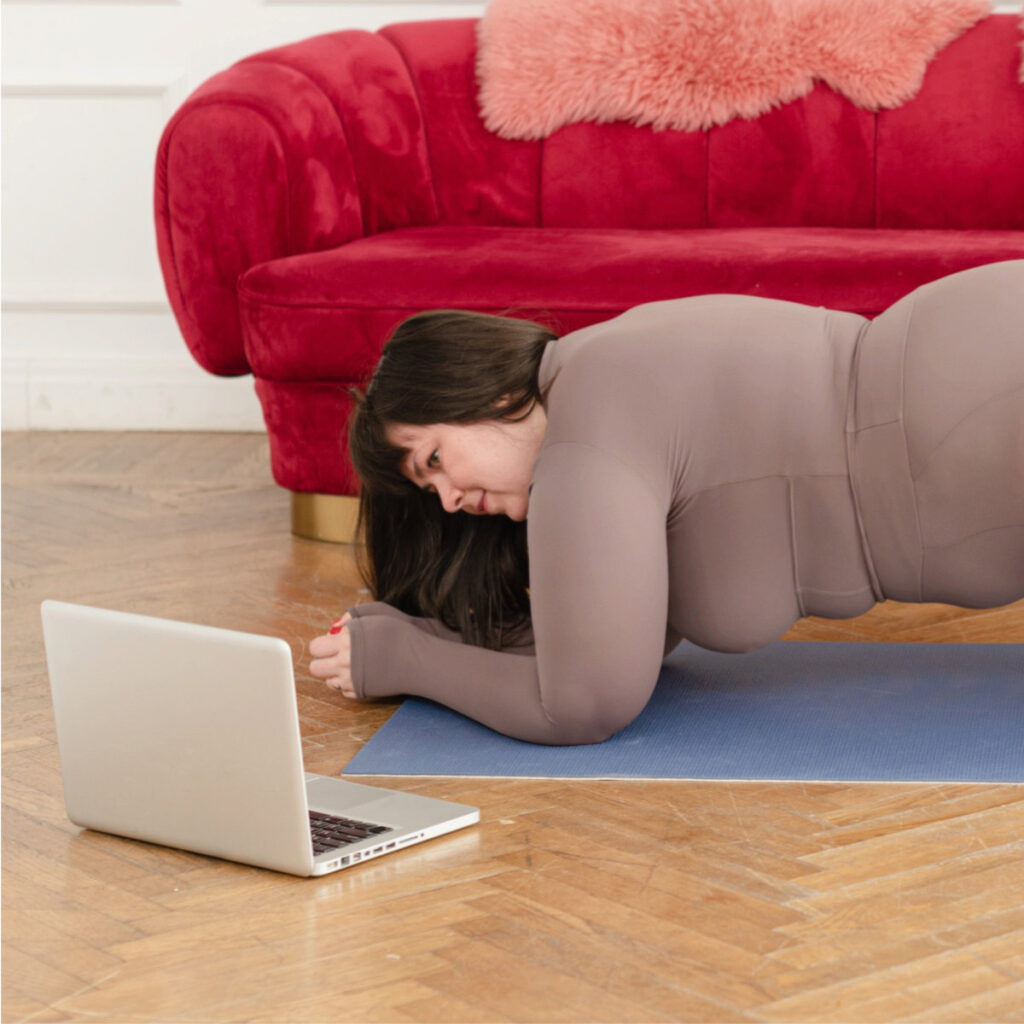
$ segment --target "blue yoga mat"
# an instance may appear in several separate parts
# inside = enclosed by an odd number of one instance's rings
[[[433,702],[409,698],[348,765],[344,774],[367,775],[844,781],[1024,782],[1024,644],[917,644],[780,642],[744,655],[720,654],[684,642],[666,658],[652,699],[637,720],[603,744],[555,748],[512,740]]]

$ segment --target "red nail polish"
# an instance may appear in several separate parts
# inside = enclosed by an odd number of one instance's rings
[[[329,630],[329,634],[335,635],[341,632],[342,626],[337,624],[331,626]]]

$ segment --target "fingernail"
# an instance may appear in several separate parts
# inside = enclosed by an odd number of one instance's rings
[[[337,634],[341,632],[342,626],[340,623],[336,623],[331,626],[329,630],[329,634],[333,635]]]

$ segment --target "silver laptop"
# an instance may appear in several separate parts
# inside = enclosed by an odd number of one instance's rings
[[[280,639],[47,600],[42,605],[42,619],[68,818],[84,827],[302,876],[319,875],[349,867],[479,822],[478,808],[304,772],[290,646]]]

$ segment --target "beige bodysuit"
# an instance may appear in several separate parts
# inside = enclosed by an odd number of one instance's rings
[[[757,297],[714,295],[648,304],[549,343],[540,366],[540,385],[547,387],[547,429],[533,475],[528,524],[534,646],[502,652],[470,646],[438,623],[408,616],[377,602],[352,609],[352,671],[356,694],[365,697],[412,694],[436,700],[503,733],[534,742],[561,744],[600,742],[629,723],[648,703],[664,653],[683,638],[716,651],[745,652],[773,642],[805,615],[852,618],[887,598],[989,608],[1024,597],[1024,260],[968,270],[917,289],[876,319]]]

